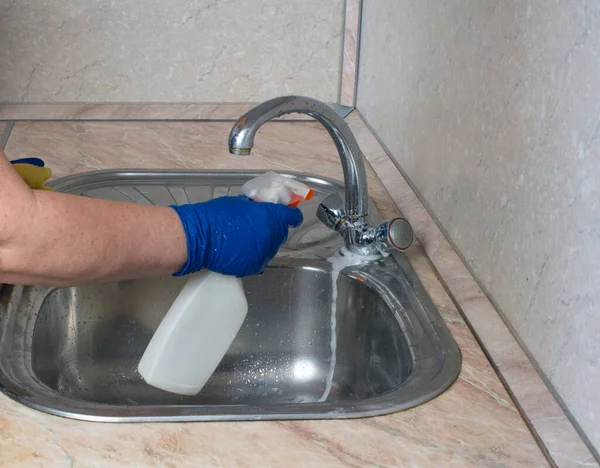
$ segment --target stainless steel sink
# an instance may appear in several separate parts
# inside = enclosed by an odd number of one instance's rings
[[[0,299],[0,384],[4,393],[27,405],[53,414],[94,421],[165,421],[342,418],[379,415],[413,407],[441,394],[458,376],[461,361],[458,347],[403,254],[398,253],[381,260],[345,268],[338,279],[337,314],[332,322],[332,288],[331,265],[325,260],[343,245],[340,236],[323,228],[315,217],[316,205],[333,193],[343,193],[343,186],[336,182],[300,174],[288,174],[314,187],[316,196],[311,204],[304,204],[305,224],[291,233],[289,241],[263,275],[243,279],[250,309],[244,325],[212,378],[198,395],[186,398],[147,386],[135,369],[146,345],[186,279],[167,277],[74,288],[5,287]],[[64,178],[54,183],[55,190],[89,196],[159,204],[194,202],[238,191],[242,184],[257,173],[239,172],[103,171]],[[371,202],[370,212],[374,222],[382,220]]]

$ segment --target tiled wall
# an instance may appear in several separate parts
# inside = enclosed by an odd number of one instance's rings
[[[0,3],[0,102],[257,102],[283,94],[308,94],[327,101],[336,101],[339,89],[344,0],[311,0],[290,2],[285,0],[81,0],[60,1],[7,0]]]
[[[460,0],[425,2],[418,0],[364,0],[357,106],[389,149],[470,266],[514,328],[596,448],[600,449],[600,215],[600,25],[600,3],[582,0],[532,1]]]

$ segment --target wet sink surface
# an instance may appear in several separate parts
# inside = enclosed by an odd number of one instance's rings
[[[250,305],[247,319],[226,356],[209,382],[198,396],[182,397],[147,386],[136,371],[137,364],[161,318],[185,282],[180,278],[168,278],[112,284],[92,287],[55,290],[48,295],[41,308],[33,335],[32,369],[36,376],[48,387],[70,397],[100,403],[224,405],[232,403],[248,405],[317,402],[325,396],[332,355],[330,318],[331,280],[327,265],[295,266],[286,265],[268,268],[264,275],[246,278],[243,285]],[[341,401],[375,397],[393,390],[405,380],[412,370],[412,356],[399,323],[378,294],[357,279],[344,275],[339,280],[338,312],[336,348],[336,374],[329,398]]]
[[[450,334],[402,253],[374,262],[345,268],[338,279],[337,309],[332,323],[332,266],[323,259],[340,246],[338,240],[312,222],[311,213],[306,213],[309,236],[304,232],[292,233],[289,245],[261,276],[246,277],[243,282],[250,308],[244,325],[214,375],[198,395],[183,397],[148,386],[137,372],[137,363],[168,308],[185,283],[185,278],[166,277],[73,288],[14,287],[4,291],[0,308],[0,383],[7,394],[26,404],[48,412],[83,419],[110,421],[338,418],[382,414],[411,407],[435,397],[454,381],[460,369],[460,353]],[[341,188],[334,183],[311,178],[312,184],[323,197]],[[254,174],[221,174],[218,186],[234,185]],[[172,177],[163,184],[177,187],[184,185],[182,180]],[[194,173],[182,173],[188,184]],[[306,247],[297,239],[311,238]],[[127,193],[121,179],[119,193]],[[215,174],[205,180],[214,185]],[[137,186],[146,179],[136,178]]]

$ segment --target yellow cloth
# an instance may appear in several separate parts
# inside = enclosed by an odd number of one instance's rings
[[[30,188],[40,190],[52,190],[51,188],[46,186],[45,183],[52,175],[52,170],[47,167],[40,167],[29,164],[13,164],[13,166],[17,172],[28,185]]]

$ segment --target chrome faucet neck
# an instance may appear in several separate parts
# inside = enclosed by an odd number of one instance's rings
[[[295,96],[287,96],[273,99],[256,106],[240,118],[233,127],[229,136],[229,151],[234,154],[249,155],[254,143],[254,137],[259,128],[266,122],[286,114],[293,113],[307,114],[321,123],[326,129],[332,138],[337,149],[343,169],[345,188],[345,209],[347,218],[352,221],[359,221],[368,215],[368,205],[367,182],[362,153],[348,125],[330,106],[312,98]]]

